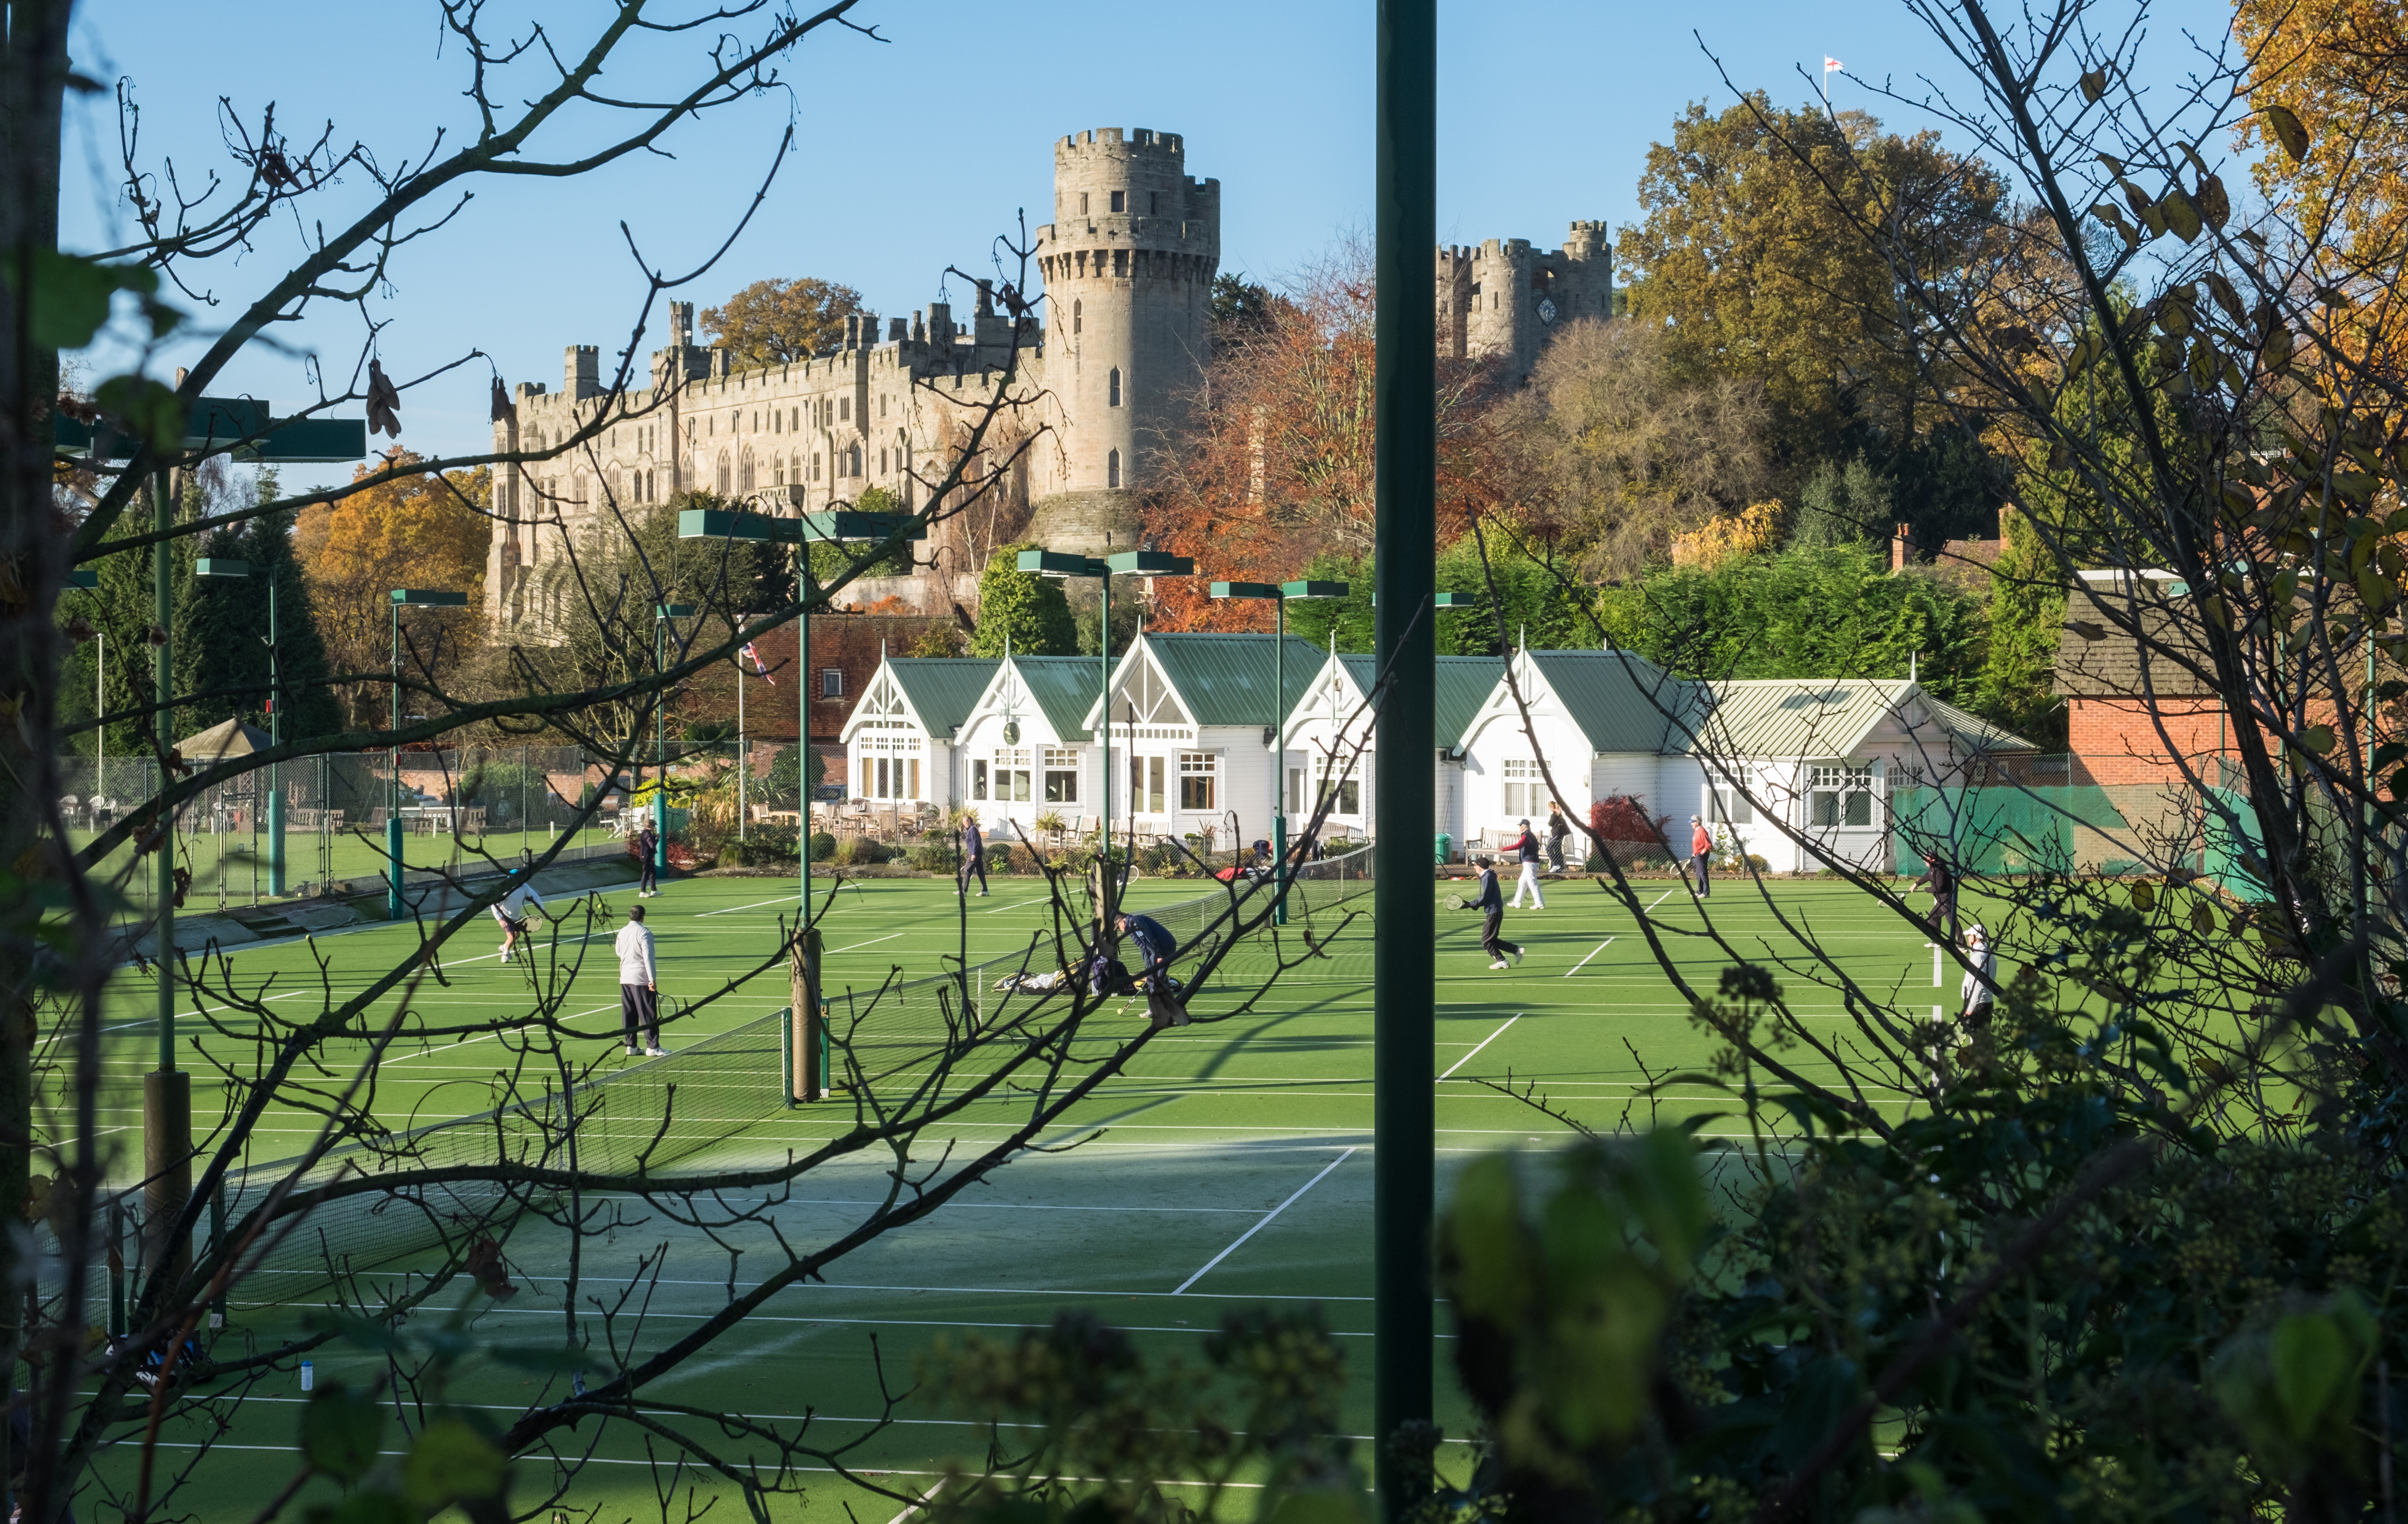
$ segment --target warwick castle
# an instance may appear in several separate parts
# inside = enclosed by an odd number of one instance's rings
[[[986,440],[989,459],[1010,458],[1017,439],[1045,428],[976,510],[932,529],[922,574],[878,587],[925,613],[969,602],[987,551],[1015,539],[1088,554],[1132,546],[1153,453],[1180,437],[1186,400],[1197,391],[1210,344],[1208,304],[1220,256],[1221,182],[1188,177],[1181,136],[1106,127],[1055,142],[1054,222],[1036,230],[1035,254],[1050,322],[997,311],[994,288],[982,280],[967,323],[940,302],[905,318],[847,317],[842,343],[793,364],[736,370],[727,351],[694,343],[692,305],[671,304],[671,343],[650,355],[650,386],[607,397],[595,345],[568,347],[561,390],[522,381],[494,424],[496,452],[542,451],[609,413],[592,443],[556,458],[507,468],[495,490],[496,523],[484,588],[495,632],[536,643],[553,639],[574,599],[566,552],[596,553],[615,517],[703,489],[729,497],[797,487],[810,509],[853,502],[873,486],[915,508],[916,472],[934,478],[959,447],[976,410],[1004,386],[1040,402],[997,421],[1019,434]],[[1519,238],[1436,251],[1435,296],[1442,352],[1504,358],[1516,380],[1526,377],[1555,324],[1612,311],[1612,257],[1603,223],[1574,222],[1562,250],[1543,253]]]

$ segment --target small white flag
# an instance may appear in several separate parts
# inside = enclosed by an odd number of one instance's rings
[[[1835,58],[1827,56],[1824,60],[1824,69],[1827,73],[1844,69],[1844,65]]]

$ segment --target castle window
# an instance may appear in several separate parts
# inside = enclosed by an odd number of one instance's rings
[[[810,474],[811,480],[815,481],[819,480],[821,466],[820,453],[814,452],[811,456]]]
[[[1125,278],[1128,273],[1129,251],[1116,248],[1113,252],[1113,275],[1117,278]]]
[[[1074,335],[1082,332],[1082,302],[1074,298],[1073,308],[1072,331]]]
[[[742,457],[740,489],[747,492],[752,491],[756,485],[755,476],[756,470],[754,458],[748,450]]]
[[[1115,408],[1122,406],[1123,386],[1121,370],[1117,367],[1112,367],[1109,373],[1108,387],[1108,406]]]
[[[889,398],[887,395],[882,394],[880,397],[880,411],[879,415],[882,420],[887,414]]]
[[[1159,215],[1159,192],[1149,192],[1149,214]]]
[[[1080,212],[1082,216],[1089,214],[1089,194],[1082,192],[1080,197]]]
[[[770,414],[771,422],[771,432],[775,434],[781,431],[782,421],[781,414],[774,410]]]
[[[888,470],[888,452],[882,448],[880,454],[880,475],[884,475]]]
[[[1112,191],[1111,194],[1111,210],[1114,213],[1122,213],[1125,211],[1125,193],[1122,191]]]
[[[847,397],[839,400],[838,409],[839,419],[849,421],[851,416],[850,406],[851,398]]]
[[[1108,487],[1118,489],[1121,485],[1121,457],[1119,450],[1115,449],[1110,452],[1108,458]]]
[[[731,463],[726,452],[722,452],[718,457],[717,467],[717,490],[721,496],[726,496],[732,494]]]

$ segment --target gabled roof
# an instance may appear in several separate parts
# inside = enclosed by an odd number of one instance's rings
[[[1291,712],[1327,662],[1325,651],[1293,635],[1286,638],[1283,691],[1274,704],[1275,636],[1262,633],[1145,632],[1126,651],[1113,675],[1113,693],[1119,696],[1139,662],[1150,660],[1177,696],[1181,708],[1199,726],[1265,726],[1275,712]],[[1088,700],[1082,721],[1092,728],[1096,719],[1096,700]]]
[[[944,738],[954,734],[973,711],[1001,661],[996,658],[957,657],[889,657],[882,666],[881,675],[892,678],[921,726],[932,737]]]
[[[1681,733],[1672,717],[1685,715],[1696,700],[1695,685],[1673,677],[1641,656],[1625,651],[1557,650],[1511,654],[1506,661],[1525,661],[1597,753],[1662,752]],[[1489,665],[1490,680],[1474,712],[1475,715],[1506,692],[1504,662],[1479,657]],[[1474,721],[1468,718],[1457,733],[1459,738],[1470,729]]]
[[[1502,661],[1491,655],[1440,655],[1436,657],[1434,733],[1438,746],[1453,749],[1460,746],[1464,736],[1497,684],[1502,669]],[[1372,654],[1340,653],[1337,660],[1358,693],[1368,693],[1378,679],[1378,658]],[[1292,713],[1291,724],[1305,718]]]
[[[1713,706],[1711,715],[1675,733],[1670,751],[1759,757],[1843,757],[1856,751],[1885,718],[1914,702],[1940,730],[1969,750],[1984,753],[2036,752],[2034,744],[1930,696],[1910,679],[1771,679],[1726,681],[1710,684]]]
[[[1098,662],[1091,656],[1014,656],[1010,661],[1030,697],[1042,712],[1054,734],[1066,740],[1093,739],[1085,716],[1093,707],[1100,675]]]

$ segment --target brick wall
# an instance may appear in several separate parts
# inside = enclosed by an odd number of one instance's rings
[[[2182,782],[2175,757],[2186,758],[2198,769],[2220,752],[2229,755],[2233,740],[2221,706],[2212,700],[2171,697],[2157,700],[2155,719],[2148,702],[2072,697],[2068,701],[2069,748],[2075,757],[2076,783],[2110,785]]]
[[[953,627],[951,617],[865,614],[828,614],[811,619],[809,671],[801,675],[811,696],[810,727],[813,742],[835,746],[854,704],[876,672],[882,648],[903,656],[931,625]],[[775,683],[748,677],[745,699],[747,734],[791,743],[796,717],[796,630],[789,625],[757,637],[755,645]],[[734,669],[723,668],[689,689],[680,711],[690,720],[733,722],[736,712]],[[839,695],[834,697],[823,697],[823,673],[830,668],[839,671]]]

